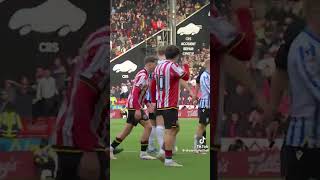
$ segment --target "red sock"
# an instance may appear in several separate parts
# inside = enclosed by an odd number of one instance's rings
[[[165,158],[168,159],[172,159],[172,150],[165,150]]]

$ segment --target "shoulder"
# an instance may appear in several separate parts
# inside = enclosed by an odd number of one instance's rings
[[[299,54],[299,49],[300,49],[306,46],[309,43],[307,43],[309,38],[305,32],[300,32],[298,35],[293,41],[290,46],[289,52],[288,57],[289,55],[289,58],[296,55],[298,52]]]
[[[206,79],[210,78],[210,76],[207,71],[204,71],[201,75],[200,79]]]

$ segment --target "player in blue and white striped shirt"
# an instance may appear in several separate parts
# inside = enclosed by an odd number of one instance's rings
[[[320,162],[320,20],[320,1],[305,0],[304,12],[305,11],[307,25],[304,31],[300,33],[292,43],[289,52],[288,61],[289,88],[291,99],[291,103],[290,122],[285,140],[286,144],[285,155],[286,153],[286,180],[307,180],[312,178],[316,179],[320,179],[320,173],[319,168],[314,162]]]
[[[200,152],[204,149],[200,146],[203,145],[203,144],[204,139],[203,134],[205,132],[206,128],[206,127],[209,123],[210,109],[210,60],[205,61],[205,70],[200,76],[200,88],[201,96],[199,100],[198,107],[199,124],[197,127],[195,138],[195,149],[199,152]],[[199,140],[203,139],[202,140],[202,141]]]

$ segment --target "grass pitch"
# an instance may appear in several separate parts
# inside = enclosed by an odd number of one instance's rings
[[[192,150],[193,146],[195,130],[198,123],[198,119],[179,119],[181,128],[177,140],[178,151],[173,158],[185,167],[179,168],[166,168],[159,160],[147,161],[141,160],[139,159],[140,145],[140,138],[143,130],[142,126],[138,125],[119,147],[125,148],[123,152],[116,155],[117,160],[111,160],[111,180],[143,180],[148,179],[153,180],[174,179],[193,180],[197,179],[210,180],[210,157],[209,153],[202,155],[191,152],[183,152],[183,149],[188,150]],[[111,120],[111,140],[113,140],[117,134],[121,131],[125,123],[126,119],[119,119],[115,120]],[[210,137],[209,126],[207,129],[207,142],[210,142],[209,135]]]

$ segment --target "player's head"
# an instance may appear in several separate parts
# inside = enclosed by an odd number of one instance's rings
[[[157,64],[157,60],[159,59],[155,56],[147,56],[146,58],[145,56],[144,63],[145,63],[145,67],[148,71],[149,72],[153,72]]]
[[[164,46],[159,46],[156,51],[158,52],[156,52],[159,59],[160,60],[166,59],[165,55],[166,47]]]
[[[181,50],[176,46],[175,45],[171,45],[167,47],[165,51],[165,53],[166,59],[171,60],[175,62],[178,62],[179,59],[181,54]]]
[[[312,26],[316,26],[316,27],[319,31],[320,24],[319,20],[320,16],[320,1],[318,0],[317,1],[313,0],[304,0],[304,4],[303,11],[306,18],[307,24]]]

